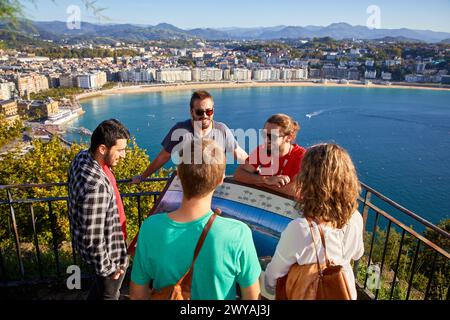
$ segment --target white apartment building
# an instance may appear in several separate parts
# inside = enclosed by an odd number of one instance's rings
[[[166,69],[161,69],[156,72],[156,80],[159,82],[165,83],[184,82],[188,82],[192,81],[192,72],[190,69],[186,68],[164,68]]]
[[[196,52],[191,52],[190,55],[192,59],[202,59],[204,56],[204,52],[200,51]]]
[[[272,68],[270,69],[257,69],[253,70],[253,72],[252,79],[256,81],[276,81],[280,80],[280,71],[281,70]]]
[[[382,72],[381,76],[382,80],[388,81],[392,80],[392,73],[388,72]]]
[[[370,71],[366,70],[364,75],[365,79],[376,79],[376,71]]]
[[[59,80],[60,87],[75,87],[79,86],[78,80],[76,75],[70,74],[62,74],[64,75],[60,75]]]
[[[49,83],[47,77],[44,75],[31,74],[33,75],[29,75],[23,76],[19,75],[17,78],[17,86],[20,97],[26,94],[37,93],[44,90],[48,90],[49,88]]]
[[[100,71],[92,73],[79,75],[78,74],[78,79],[79,87],[85,89],[99,89],[103,87],[107,82],[107,77],[106,72]]]
[[[223,80],[226,81],[230,81],[231,79],[231,70],[227,68],[225,69],[223,69]]]
[[[119,73],[119,77],[120,81],[127,82],[151,82],[155,81],[156,77],[156,71],[157,70],[149,68],[151,69],[142,69],[124,70]]]
[[[250,81],[252,77],[252,71],[248,69],[242,68],[234,68],[232,72],[232,76],[231,77],[233,81]]]
[[[223,72],[221,69],[215,68],[194,68],[192,71],[192,81],[221,81],[223,78]]]
[[[392,67],[397,65],[401,65],[402,63],[402,59],[400,58],[396,58],[392,60],[385,60],[385,65],[388,67]]]
[[[15,90],[15,84],[12,82],[3,82],[5,83],[0,83],[0,100],[10,100]]]
[[[284,69],[282,70],[281,71],[281,80],[303,80],[308,78],[308,70],[306,69]]]

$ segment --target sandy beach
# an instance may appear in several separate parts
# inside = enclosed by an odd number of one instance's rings
[[[370,85],[355,83],[342,83],[327,82],[327,83],[307,81],[303,81],[301,82],[244,82],[238,83],[234,82],[196,83],[157,84],[118,87],[110,89],[84,93],[76,96],[77,100],[89,99],[95,97],[108,95],[141,93],[154,92],[179,91],[186,90],[211,89],[236,89],[245,88],[268,87],[341,87],[364,88],[404,89],[423,90],[429,90],[450,91],[450,87],[426,86],[404,84],[393,84],[389,85],[379,84],[368,84]]]

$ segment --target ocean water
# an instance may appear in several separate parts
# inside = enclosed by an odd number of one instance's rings
[[[210,90],[215,100],[215,120],[223,122],[233,129],[261,129],[269,115],[282,112],[290,115],[300,122],[301,129],[296,142],[305,147],[321,142],[335,142],[346,148],[354,160],[361,181],[376,189],[395,201],[434,223],[450,217],[450,91],[417,90],[386,88],[309,87],[273,87],[269,88],[218,89]],[[82,101],[86,113],[71,124],[93,130],[102,120],[116,117],[127,126],[135,137],[139,146],[146,149],[151,160],[157,155],[161,148],[160,142],[175,123],[189,118],[189,102],[191,91],[176,91],[126,95],[113,95]],[[68,139],[79,141],[80,136],[69,134]],[[226,171],[231,174],[235,166],[230,166]]]

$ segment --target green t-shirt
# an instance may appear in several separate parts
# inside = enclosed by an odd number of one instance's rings
[[[236,220],[217,216],[205,240],[195,263],[191,291],[191,299],[212,300],[236,300],[236,282],[242,288],[246,288],[258,281],[261,270],[250,228],[242,222]],[[153,287],[157,290],[176,283],[189,268],[192,262],[195,247],[202,231],[212,213],[212,210],[199,219],[186,223],[175,222],[166,214],[157,214],[149,217],[143,224],[140,231],[130,280],[139,285],[146,285],[153,279]]]

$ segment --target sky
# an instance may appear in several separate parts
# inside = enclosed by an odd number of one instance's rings
[[[372,14],[366,12],[369,6],[374,5],[378,7],[380,11],[379,27],[388,29],[403,28],[450,32],[450,0],[341,0],[224,0],[220,1],[214,0],[157,0],[33,0],[23,0],[27,17],[33,20],[42,21],[50,21],[55,20],[66,21],[70,14],[66,12],[73,4],[81,9],[81,20],[96,23],[127,23],[153,25],[163,22],[169,23],[184,29],[196,28],[249,27],[264,27],[281,25],[302,26],[312,25],[323,26],[338,22],[346,22],[352,25],[366,25]],[[92,10],[86,10],[84,1],[95,2],[96,8],[106,8],[100,13],[107,17],[107,21],[95,16]]]

